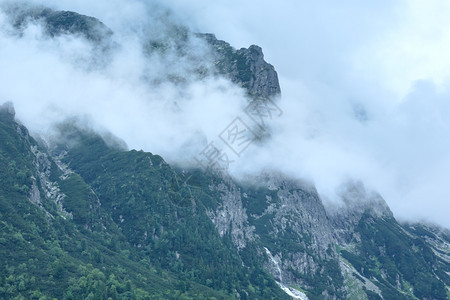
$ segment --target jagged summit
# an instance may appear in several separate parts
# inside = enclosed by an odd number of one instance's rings
[[[271,98],[281,95],[281,91],[278,79],[278,75],[273,66],[265,61],[261,47],[252,44],[248,49],[244,48],[237,50],[233,48],[230,44],[222,40],[218,40],[214,34],[198,34],[198,36],[203,38],[211,45],[215,51],[215,64],[219,72],[228,76],[234,82],[239,84],[247,90],[248,94],[254,97]]]
[[[198,57],[189,57],[191,51],[185,51],[185,48],[193,47],[189,43],[189,37],[193,36],[205,40],[211,48],[211,64],[214,69],[212,73],[217,75],[224,76],[245,89],[248,95],[254,98],[270,99],[279,96],[281,92],[277,73],[274,67],[265,61],[261,47],[252,44],[249,48],[234,49],[229,43],[217,39],[214,34],[192,33],[186,28],[171,23],[163,34],[168,41],[150,37],[145,43],[144,50],[150,54],[156,51],[163,54],[171,48],[181,57],[198,60]],[[83,36],[103,51],[109,50],[114,44],[112,37],[114,32],[98,19],[69,11],[56,11],[45,7],[35,6],[24,6],[8,3],[4,9],[7,13],[13,26],[20,32],[31,22],[37,22],[42,24],[46,34],[51,37],[59,36],[64,34],[69,35]],[[200,67],[193,72],[201,77],[210,74],[200,62]],[[176,82],[182,82],[186,80],[178,74],[170,74],[167,79]]]

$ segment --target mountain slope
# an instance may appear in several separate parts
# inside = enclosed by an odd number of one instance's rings
[[[57,140],[67,142],[53,145],[51,155],[31,138],[24,127],[14,122],[11,105],[2,108],[2,170],[4,186],[2,193],[3,244],[8,247],[2,255],[8,262],[3,268],[4,295],[38,293],[66,298],[83,283],[78,281],[90,274],[107,285],[107,277],[113,276],[131,283],[127,292],[156,295],[174,290],[198,297],[209,294],[207,286],[226,295],[253,298],[286,297],[274,282],[293,292],[299,288],[311,299],[319,298],[344,299],[354,295],[358,298],[411,299],[445,299],[449,268],[446,235],[431,232],[427,227],[416,225],[404,227],[397,223],[381,198],[366,202],[369,196],[360,185],[352,189],[351,197],[361,196],[360,203],[349,200],[346,207],[334,212],[325,209],[314,189],[307,184],[289,179],[274,173],[259,177],[253,182],[236,184],[232,179],[196,170],[173,170],[161,157],[140,151],[125,151],[120,142],[107,142],[95,132],[78,128],[73,122],[60,126],[61,134]],[[158,282],[177,273],[182,279],[173,278],[176,286],[159,283],[153,289],[143,282],[141,276]],[[126,277],[120,270],[135,270],[137,262],[153,271],[149,274]],[[58,269],[59,287],[53,287],[45,278],[54,278]],[[120,269],[111,265],[113,261],[122,261]],[[94,276],[101,266],[109,271]],[[30,273],[23,273],[26,266]]]
[[[178,299],[183,295],[187,300],[214,297],[221,299],[232,297],[234,276],[243,276],[237,283],[245,283],[248,276],[240,264],[221,266],[227,275],[220,284],[232,286],[219,288],[214,283],[205,282],[224,292],[215,291],[208,287],[196,283],[199,275],[182,271],[180,264],[174,266],[176,254],[168,243],[174,243],[173,236],[191,237],[193,246],[201,247],[202,243],[194,239],[201,237],[192,234],[187,227],[180,227],[181,233],[162,228],[157,229],[168,231],[166,236],[159,238],[160,242],[156,250],[149,255],[149,248],[143,249],[136,244],[142,236],[136,226],[131,234],[119,219],[115,224],[115,214],[109,215],[108,198],[99,198],[89,185],[75,172],[65,176],[53,159],[29,135],[25,128],[14,121],[11,106],[8,104],[0,109],[0,125],[2,186],[0,190],[1,218],[1,282],[0,298],[43,296],[70,299],[83,299],[91,294],[95,297],[104,297],[116,295],[120,298],[128,297],[147,298],[169,298]],[[264,298],[283,297],[281,290],[273,282],[273,290],[260,291],[257,286],[253,291],[262,293]],[[135,213],[140,211],[137,206],[126,216],[143,224],[149,222],[148,218],[137,219]],[[152,155],[133,152],[119,152],[118,156],[145,157]],[[222,263],[233,258],[232,251],[221,251],[223,259],[216,261]],[[157,209],[170,211],[174,207],[168,198],[165,205]],[[214,239],[214,228],[208,227],[207,219],[204,223],[210,234],[204,237]],[[213,243],[216,252],[222,246],[217,237]],[[269,283],[270,277],[261,270],[262,277]],[[115,196],[122,200],[131,201],[120,194]],[[165,225],[177,221],[164,219]],[[209,268],[208,261],[200,267]],[[158,212],[161,218],[168,215]],[[162,270],[173,269],[176,273]],[[185,245],[186,240],[179,240]],[[188,252],[187,248],[178,246]],[[128,210],[123,208],[124,215]]]

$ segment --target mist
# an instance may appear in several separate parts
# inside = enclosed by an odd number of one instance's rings
[[[280,79],[282,96],[276,103],[284,114],[270,120],[271,138],[263,143],[251,143],[240,156],[233,156],[230,173],[238,177],[268,169],[276,169],[293,176],[312,181],[323,198],[330,201],[338,201],[340,186],[350,180],[360,180],[369,188],[380,192],[398,219],[408,221],[427,220],[450,228],[450,192],[447,181],[450,177],[449,103],[450,31],[447,19],[450,7],[445,1],[396,1],[380,1],[375,4],[347,1],[338,4],[331,1],[303,2],[287,0],[275,4],[270,1],[217,1],[212,3],[202,0],[185,2],[173,0],[167,1],[43,1],[33,0],[25,3],[40,4],[61,10],[71,10],[97,18],[114,31],[112,39],[114,45],[107,58],[82,36],[62,35],[51,39],[46,36],[41,24],[31,22],[18,37],[4,13],[0,13],[0,102],[13,101],[19,119],[35,133],[45,136],[52,135],[52,125],[72,116],[82,115],[91,120],[90,126],[110,131],[128,144],[129,148],[140,149],[161,155],[170,162],[188,164],[211,141],[221,146],[219,135],[237,116],[250,123],[243,111],[248,102],[243,90],[226,79],[212,76],[196,79],[192,71],[200,62],[208,70],[208,49],[202,41],[192,36],[189,40],[188,55],[180,57],[174,50],[163,58],[157,55],[148,57],[142,49],[147,38],[168,38],[172,25],[183,25],[195,32],[211,32],[237,48],[256,44],[262,47],[267,61],[275,66]],[[184,79],[181,84],[166,79],[174,75]],[[106,65],[94,65],[103,59]]]
[[[241,110],[246,102],[244,91],[224,79],[211,77],[195,80],[191,69],[199,63],[194,59],[208,56],[206,45],[200,40],[192,37],[187,47],[194,52],[184,56],[179,56],[169,48],[163,57],[157,54],[148,57],[143,50],[145,39],[160,37],[171,25],[161,24],[162,12],[149,13],[145,26],[133,24],[140,29],[132,30],[117,20],[114,26],[113,47],[110,53],[97,52],[94,44],[82,36],[62,35],[50,39],[45,33],[42,24],[30,22],[19,36],[15,35],[5,15],[1,15],[0,52],[0,80],[2,84],[0,95],[1,101],[13,101],[18,118],[34,132],[44,136],[51,136],[54,125],[70,117],[83,116],[93,127],[111,132],[126,141],[130,148],[142,149],[163,155],[169,160],[180,160],[179,155],[181,148],[188,159],[201,150],[202,143],[195,145],[193,141],[209,140],[226,125],[236,112]],[[95,65],[104,55],[109,59],[105,67]],[[170,82],[166,77],[177,76],[182,83]],[[191,145],[193,153],[186,152],[186,145]],[[138,9],[135,16],[139,16],[142,10]]]
[[[270,166],[275,156],[282,170],[312,179],[322,197],[334,201],[338,197],[336,191],[344,181],[360,179],[369,187],[381,193],[398,219],[405,220],[427,220],[449,227],[450,191],[448,187],[450,154],[449,123],[450,33],[448,16],[450,4],[445,1],[379,1],[375,3],[319,1],[313,3],[301,1],[283,1],[279,4],[268,1],[247,1],[243,4],[236,1],[220,1],[212,3],[199,0],[188,4],[173,0],[171,4],[184,12],[200,30],[210,30],[238,47],[253,43],[260,45],[265,51],[266,59],[274,65],[279,73],[283,96],[279,106],[286,112],[274,127],[276,132],[269,152],[260,153],[257,160]],[[246,160],[255,157],[253,152]],[[218,18],[225,22],[215,22]]]

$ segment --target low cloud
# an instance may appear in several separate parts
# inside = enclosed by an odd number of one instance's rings
[[[14,34],[6,15],[0,13],[0,100],[14,102],[18,117],[33,130],[48,134],[53,123],[78,114],[89,116],[98,127],[106,128],[127,142],[129,147],[154,152],[173,162],[190,160],[211,141],[220,141],[219,135],[236,116],[250,122],[242,112],[247,102],[244,91],[227,80],[215,77],[198,78],[190,76],[197,65],[203,62],[208,69],[208,50],[201,40],[190,39],[188,56],[180,56],[174,51],[162,58],[155,55],[149,57],[142,49],[146,39],[169,39],[174,25],[185,25],[198,32],[212,32],[237,48],[257,44],[263,47],[266,58],[278,71],[283,94],[277,103],[284,115],[271,121],[271,139],[262,144],[252,143],[231,166],[231,172],[237,176],[266,169],[278,169],[291,175],[313,181],[324,198],[331,200],[337,198],[342,183],[351,180],[362,180],[366,186],[380,192],[398,218],[405,220],[428,220],[450,227],[448,219],[450,192],[447,181],[450,176],[449,103],[450,49],[450,32],[447,19],[450,7],[445,1],[432,1],[425,4],[421,1],[380,1],[376,3],[318,1],[310,3],[288,0],[275,4],[271,1],[191,1],[187,3],[178,0],[148,2],[135,0],[125,1],[79,1],[33,0],[26,3],[42,4],[58,9],[71,10],[98,18],[114,31],[113,40],[116,45],[105,67],[90,68],[98,55],[86,39],[67,35],[49,39],[39,23],[29,23],[21,37]],[[180,84],[166,79],[174,75],[187,79]]]
[[[349,180],[359,180],[382,194],[398,218],[405,220],[426,220],[450,227],[448,217],[450,193],[448,187],[450,152],[450,121],[448,121],[450,64],[450,34],[448,17],[450,4],[445,1],[379,1],[375,3],[319,1],[313,2],[285,1],[281,3],[269,1],[248,1],[242,4],[235,1],[193,1],[188,4],[175,0],[170,0],[171,5],[185,14],[200,31],[209,30],[238,47],[254,43],[262,46],[269,62],[273,63],[279,73],[283,96],[279,104],[285,113],[281,119],[274,121],[273,143],[265,146],[264,150],[249,148],[248,156],[240,160],[240,169],[252,170],[255,165],[264,168],[276,167],[290,173],[313,180],[324,198],[337,199],[340,185]]]
[[[143,27],[142,32],[129,33],[127,28],[117,27],[112,38],[113,47],[107,55],[109,60],[105,66],[92,68],[104,53],[95,51],[95,45],[82,36],[62,35],[52,38],[46,35],[43,25],[38,22],[30,22],[19,35],[9,22],[8,16],[3,13],[0,17],[0,83],[0,100],[14,102],[18,118],[33,131],[45,136],[51,134],[53,125],[70,117],[80,115],[91,120],[92,125],[109,130],[126,141],[130,148],[142,149],[163,155],[170,160],[181,160],[178,153],[189,144],[192,153],[183,152],[187,159],[200,152],[206,141],[215,137],[242,108],[246,101],[244,91],[226,80],[212,76],[200,79],[196,77],[195,70],[201,63],[208,69],[208,49],[202,41],[193,37],[188,41],[187,50],[180,56],[169,46],[163,56],[157,53],[149,54],[145,51],[146,42],[151,39],[170,40],[169,34],[166,38],[160,34],[169,30],[173,23],[161,24],[162,15],[154,15],[155,23],[146,20],[149,30]],[[192,145],[192,139],[205,142],[197,145]],[[142,36],[148,31],[159,33]],[[175,83],[168,78],[176,78]]]

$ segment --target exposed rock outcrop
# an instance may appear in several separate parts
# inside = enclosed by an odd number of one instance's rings
[[[262,49],[258,46],[252,45],[248,48],[242,48],[238,50],[231,47],[229,43],[218,39],[212,34],[199,34],[198,36],[204,38],[213,48],[214,63],[219,73],[226,76],[234,82],[245,88],[250,96],[257,98],[271,98],[280,95],[281,91],[276,70],[273,66],[265,61]]]
[[[221,195],[221,202],[216,211],[210,210],[206,212],[215,225],[220,235],[230,234],[233,242],[236,248],[240,249],[244,248],[248,242],[253,240],[253,235],[254,227],[248,225],[248,217],[242,203],[240,190],[229,180],[228,184],[222,183],[216,186],[211,186],[210,190],[219,192]]]
[[[354,234],[354,230],[364,214],[367,213],[375,217],[381,217],[393,218],[393,215],[391,211],[383,198],[376,192],[367,190],[361,182],[349,182],[343,189],[340,194],[342,203],[326,203],[327,214],[334,229],[335,235],[340,243],[343,244],[349,243],[352,239],[359,238]]]

